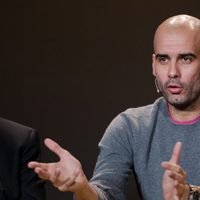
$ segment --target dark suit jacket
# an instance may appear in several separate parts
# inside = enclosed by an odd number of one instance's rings
[[[30,128],[14,122],[0,118],[0,200],[43,200],[45,195],[44,188],[44,182],[40,180],[33,170],[29,169],[27,166],[27,162],[34,160],[38,160],[40,155],[40,145],[38,135],[34,129]]]

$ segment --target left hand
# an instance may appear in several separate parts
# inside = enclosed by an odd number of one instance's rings
[[[34,169],[34,170],[38,175],[42,179],[51,181],[53,185],[61,191],[68,191],[72,192],[77,193],[80,191],[82,192],[84,189],[89,187],[89,184],[87,179],[82,169],[81,163],[66,150],[62,148],[59,144],[52,140],[48,138],[44,141],[47,147],[59,157],[59,161],[58,162],[48,163],[42,163],[33,161],[28,163],[28,167]]]
[[[179,164],[180,155],[181,151],[182,144],[181,142],[177,142],[174,147],[172,155],[170,160],[169,161],[165,161],[161,163],[161,167],[165,169],[163,176],[162,182],[163,194],[164,200],[188,200],[189,192],[189,187],[186,182],[186,173]]]

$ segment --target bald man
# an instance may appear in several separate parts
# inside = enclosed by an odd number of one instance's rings
[[[125,200],[124,190],[128,180],[129,176],[132,171],[136,176],[136,180],[141,198],[145,200],[178,200],[199,199],[198,185],[200,185],[200,95],[200,20],[194,17],[186,15],[178,15],[170,18],[160,24],[155,34],[154,41],[154,52],[152,58],[152,69],[155,80],[157,91],[162,93],[162,97],[158,98],[153,104],[141,107],[129,109],[121,113],[111,122],[99,144],[100,152],[95,168],[93,177],[88,181],[81,167],[81,163],[68,152],[52,140],[46,138],[45,142],[46,146],[60,157],[60,161],[53,163],[43,163],[33,162],[29,163],[29,167],[34,169],[37,174],[42,178],[50,181],[61,191],[69,191],[74,192],[77,200]]]

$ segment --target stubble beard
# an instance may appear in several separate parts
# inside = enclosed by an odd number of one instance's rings
[[[181,94],[173,94],[169,93],[167,86],[168,85],[167,83],[163,85],[159,83],[159,88],[163,96],[169,104],[176,108],[176,109],[183,110],[189,109],[196,106],[200,107],[200,81],[197,82],[193,84],[195,85],[193,87],[189,85],[181,84],[182,88],[183,86],[183,92],[182,90]]]

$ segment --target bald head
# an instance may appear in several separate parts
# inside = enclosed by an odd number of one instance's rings
[[[163,34],[161,33],[166,33],[171,32],[169,33],[176,32],[191,32],[195,34],[197,45],[200,51],[200,19],[196,18],[192,16],[186,15],[177,15],[172,17],[171,17],[166,20],[159,25],[155,33],[154,40],[154,50],[155,50],[157,43],[158,38]]]
[[[199,29],[200,27],[200,22],[198,18],[192,16],[186,15],[175,15],[177,16],[172,16],[174,17],[169,18],[162,23],[161,23],[159,27],[166,26],[164,25],[168,26],[167,25],[175,28],[175,27],[179,28],[177,27],[182,27],[187,26],[188,28],[195,29]]]

